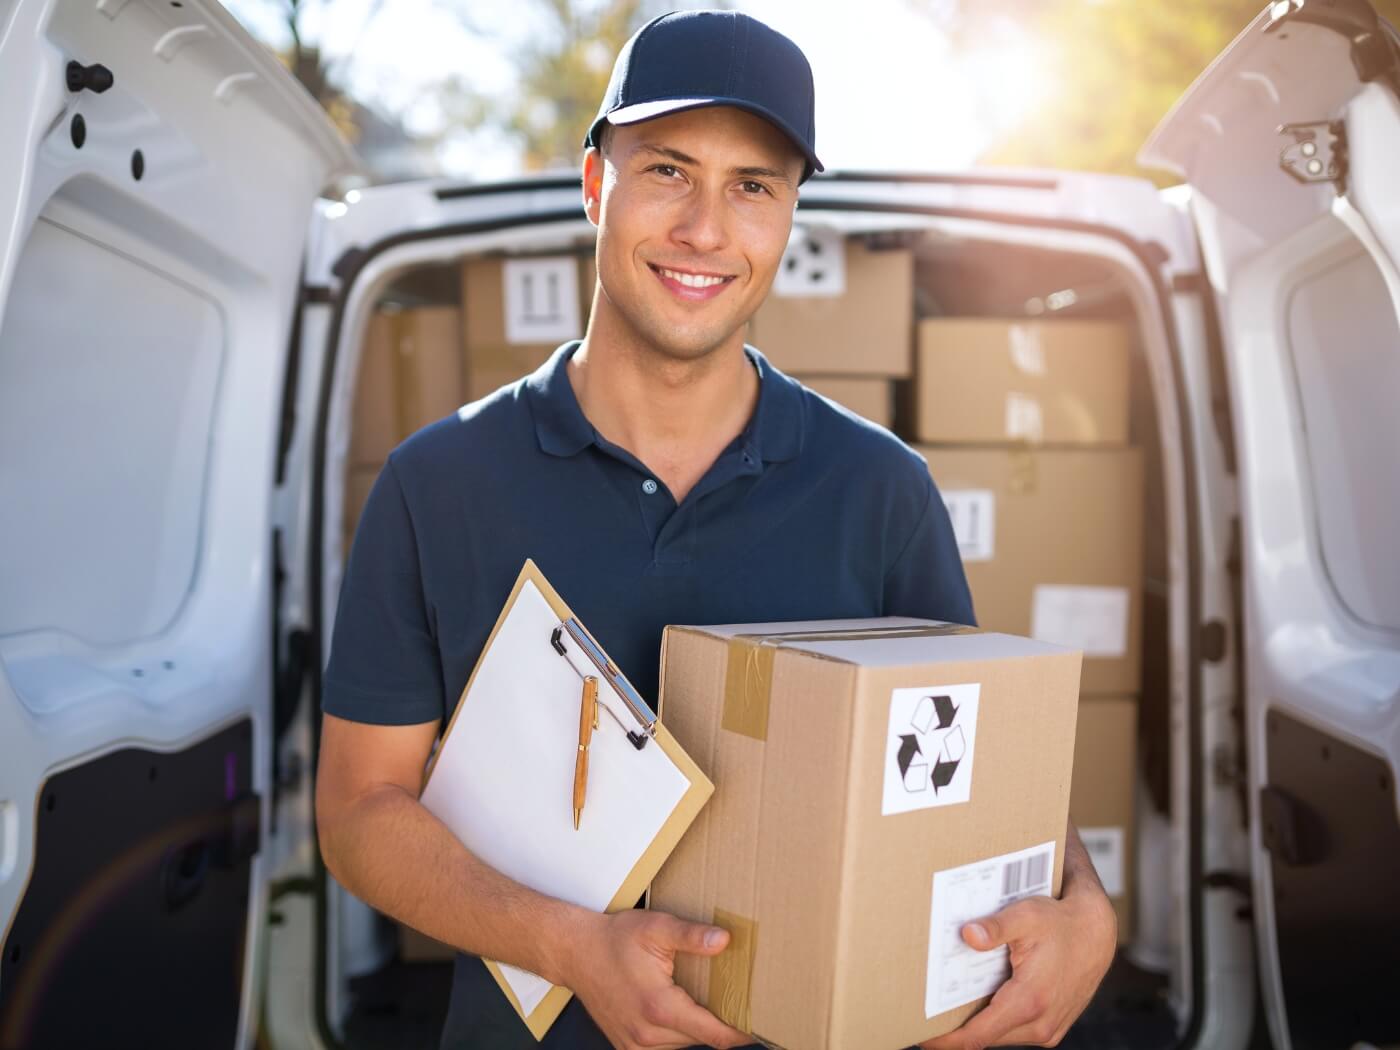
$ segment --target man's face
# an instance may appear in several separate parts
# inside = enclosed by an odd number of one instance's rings
[[[604,293],[599,309],[612,309],[643,343],[669,357],[691,361],[717,348],[739,332],[766,297],[789,237],[803,160],[787,138],[767,121],[732,107],[709,107],[612,129],[605,158],[590,150],[584,164],[585,203],[590,218],[598,225],[598,270]]]

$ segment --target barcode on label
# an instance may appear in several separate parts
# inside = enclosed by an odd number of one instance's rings
[[[1047,852],[1040,852],[1008,862],[1003,865],[1001,895],[1003,902],[1034,894],[1045,889],[1049,880],[1051,854]]]

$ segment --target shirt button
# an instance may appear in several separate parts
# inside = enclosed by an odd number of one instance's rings
[[[658,491],[658,486],[655,480],[648,478],[642,482],[641,488],[644,493],[648,495],[654,494]]]

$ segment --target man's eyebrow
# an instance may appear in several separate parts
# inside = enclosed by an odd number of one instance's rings
[[[641,143],[638,148],[643,151],[653,153],[686,164],[699,165],[699,161],[681,151],[651,143]]]
[[[758,178],[765,178],[791,185],[792,180],[789,174],[784,170],[760,166],[745,166],[732,169],[732,173],[741,177]]]

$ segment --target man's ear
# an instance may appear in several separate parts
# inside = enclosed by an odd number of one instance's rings
[[[582,185],[583,199],[586,216],[595,227],[600,224],[602,187],[605,163],[602,153],[595,147],[589,147],[585,152],[583,160]]]

